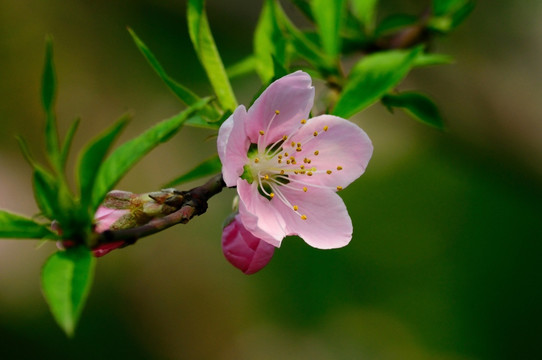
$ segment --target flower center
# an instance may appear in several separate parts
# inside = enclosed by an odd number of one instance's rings
[[[251,144],[247,155],[248,161],[244,167],[244,172],[241,177],[251,183],[256,182],[259,193],[270,201],[276,197],[299,216],[302,220],[306,220],[307,216],[301,212],[302,205],[292,204],[284,194],[283,189],[298,191],[302,194],[314,189],[326,189],[341,190],[340,185],[335,188],[307,181],[305,177],[320,176],[324,174],[331,175],[333,170],[319,170],[317,166],[317,159],[320,154],[320,150],[311,150],[310,154],[303,150],[304,146],[320,137],[330,129],[327,125],[323,127],[320,134],[316,130],[306,138],[298,142],[291,140],[303,125],[308,124],[306,119],[300,120],[300,127],[296,129],[289,135],[284,135],[274,142],[268,136],[271,125],[280,113],[277,109],[268,123],[267,128],[260,130],[257,144]],[[336,166],[337,171],[343,170],[341,166]]]

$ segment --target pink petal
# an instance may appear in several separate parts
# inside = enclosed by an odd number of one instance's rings
[[[277,209],[283,217],[290,236],[296,234],[300,236],[305,242],[313,247],[321,249],[330,249],[343,247],[349,243],[352,237],[353,226],[345,205],[342,199],[335,192],[328,190],[315,191],[311,193],[300,192],[282,187],[281,191],[293,205],[297,205],[299,214],[306,215],[307,219],[304,220],[290,208],[282,202],[278,203]]]
[[[111,209],[103,206],[99,206],[95,215],[96,224],[94,230],[97,233],[101,233],[105,231],[110,229],[119,219],[125,215],[130,213],[130,209]]]
[[[223,167],[222,172],[225,183],[229,187],[235,186],[237,181],[243,172],[243,167],[247,160],[247,154],[250,144],[249,140],[245,133],[245,126],[247,115],[245,107],[241,105],[235,111],[221,126],[218,133],[217,146],[218,153]]]
[[[239,207],[239,211],[240,217],[245,227],[255,236],[263,240],[276,247],[280,246],[282,239],[286,236],[285,223],[276,208],[277,199],[275,198],[270,201],[259,194],[256,183],[250,184],[244,180],[240,179],[237,183],[237,190],[240,198]]]
[[[304,144],[302,151],[296,154],[297,159],[307,158],[311,160],[310,166],[316,167],[317,171],[313,176],[296,176],[296,178],[314,184],[329,186],[333,188],[339,186],[344,188],[363,174],[373,153],[373,146],[367,134],[359,127],[350,121],[331,115],[323,115],[310,119],[290,140]],[[325,126],[328,131],[323,131]],[[314,155],[317,150],[319,155]],[[326,173],[329,169],[331,174]],[[314,136],[315,131],[318,135]]]
[[[116,241],[118,242],[114,242],[106,244],[101,245],[98,247],[92,250],[95,257],[101,257],[105,255],[113,250],[118,248],[124,245],[124,241]]]
[[[251,234],[243,225],[238,214],[231,223],[224,228],[222,238],[222,244],[223,252],[227,260],[233,265],[242,271],[246,274],[252,274],[260,270],[267,265],[273,255],[275,247]]]
[[[307,119],[313,104],[314,96],[314,89],[311,84],[311,79],[309,75],[301,71],[298,71],[281,78],[272,83],[257,99],[248,111],[248,121],[246,125],[246,132],[252,143],[258,143],[258,139],[260,135],[259,131],[267,132],[266,137],[266,145],[273,143],[284,135],[290,135],[295,129],[299,127],[301,119]],[[275,117],[270,128],[268,130],[268,123]],[[280,113],[278,115],[274,114],[277,109]]]

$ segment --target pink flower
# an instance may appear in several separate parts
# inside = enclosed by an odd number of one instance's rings
[[[276,80],[264,91],[247,112],[244,106],[239,106],[220,128],[217,143],[219,156],[223,165],[222,171],[225,184],[230,187],[236,186],[240,198],[239,209],[240,220],[251,234],[277,247],[286,235],[299,235],[307,243],[316,248],[326,249],[342,247],[348,244],[352,236],[352,224],[344,203],[336,193],[362,175],[372,155],[373,147],[366,133],[350,121],[331,115],[322,115],[308,119],[313,103],[314,91],[309,74],[299,71]]]
[[[114,209],[108,208],[104,206],[99,206],[95,214],[95,220],[96,222],[94,230],[97,233],[101,233],[112,228],[126,215],[130,214],[130,209]],[[95,257],[99,257],[103,256],[107,254],[113,250],[118,248],[124,245],[125,241],[118,241],[110,243],[104,244],[97,247],[92,250]]]
[[[233,220],[223,229],[222,240],[222,247],[224,255],[229,262],[247,275],[255,273],[265,267],[271,259],[273,255],[275,247],[264,241],[256,237],[243,226],[239,214],[237,214]]]

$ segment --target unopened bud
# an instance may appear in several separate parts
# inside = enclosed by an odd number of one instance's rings
[[[246,274],[252,274],[257,272],[266,266],[272,258],[275,247],[264,241],[256,237],[245,228],[240,219],[238,213],[229,224],[224,227],[222,237],[222,247],[224,255],[231,264]]]

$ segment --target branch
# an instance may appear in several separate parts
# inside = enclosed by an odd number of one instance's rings
[[[210,198],[220,192],[226,186],[220,173],[202,185],[194,188],[188,191],[174,191],[174,199],[177,204],[170,204],[179,209],[164,217],[154,219],[144,225],[128,229],[114,230],[108,230],[96,235],[93,248],[104,244],[121,241],[125,241],[127,246],[132,244],[140,238],[157,233],[172,226],[179,224],[184,224],[191,220],[194,216],[204,214],[208,207],[207,203]]]

